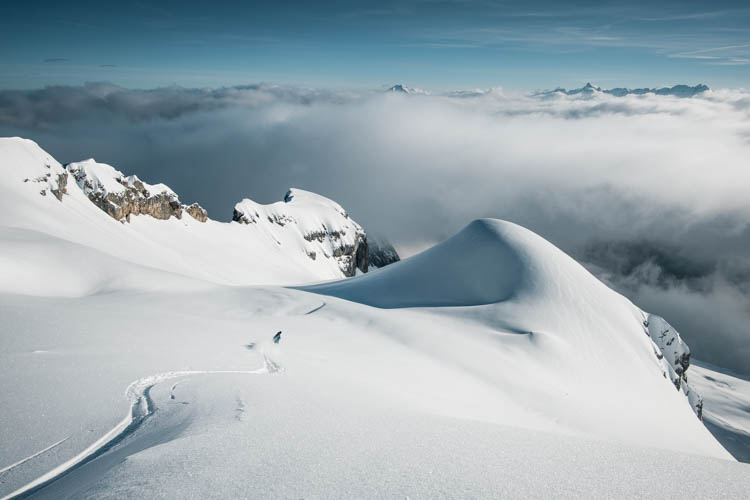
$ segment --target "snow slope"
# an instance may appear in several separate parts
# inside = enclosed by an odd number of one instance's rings
[[[750,463],[750,381],[721,368],[705,363],[700,362],[695,364],[690,373],[690,382],[704,397],[705,402],[704,421],[709,429],[734,457],[746,463]]]
[[[117,292],[65,299],[24,296],[0,297],[0,314],[5,319],[0,344],[1,398],[14,404],[5,406],[0,419],[1,465],[11,465],[65,439],[61,444],[0,475],[2,495],[16,491],[75,457],[120,427],[136,402],[126,389],[148,380],[151,413],[98,458],[36,492],[39,498],[165,497],[466,496],[492,496],[493,491],[516,496],[600,496],[605,494],[735,496],[750,487],[750,467],[716,458],[726,457],[659,371],[648,372],[655,389],[633,394],[643,382],[638,369],[613,389],[606,381],[578,380],[582,387],[567,387],[572,364],[586,364],[591,353],[526,367],[529,338],[490,331],[486,323],[434,309],[382,309],[282,288],[222,287],[189,292]],[[272,374],[212,373],[252,371],[263,368],[267,356],[280,370]],[[282,329],[282,343],[272,346],[269,338]],[[608,419],[593,427],[587,420]]]
[[[200,222],[187,214],[162,220],[146,215],[132,216],[128,224],[116,220],[93,203],[89,196],[105,197],[109,194],[122,195],[127,187],[139,182],[152,193],[162,193],[179,202],[173,191],[163,184],[147,185],[134,176],[127,177],[112,167],[89,160],[64,167],[32,141],[16,138],[0,138],[0,227],[37,232],[41,236],[27,240],[30,251],[49,264],[62,270],[68,265],[66,255],[54,250],[47,240],[64,240],[102,252],[121,262],[125,268],[135,264],[214,283],[240,285],[265,283],[288,284],[345,277],[347,270],[353,275],[356,262],[349,254],[354,254],[366,239],[364,231],[337,203],[315,194],[293,189],[287,194],[285,201],[265,206],[244,199],[237,207],[252,207],[253,212],[264,214],[254,223],[222,223],[210,219]],[[49,292],[47,280],[27,280],[31,277],[13,271],[11,276],[19,279],[5,279],[0,282],[0,291],[45,294]],[[54,294],[71,295],[82,293],[80,283],[58,280]],[[109,278],[102,276],[83,287],[84,291],[95,289],[98,282]],[[63,193],[58,188],[59,178],[70,173]],[[116,267],[108,265],[100,271],[105,274]],[[71,290],[60,292],[59,287],[71,284]],[[3,230],[0,240],[7,236]],[[60,200],[53,192],[60,192]]]
[[[637,308],[544,239],[514,224],[490,219],[477,220],[453,238],[421,254],[360,277],[294,288],[277,286],[342,276],[336,259],[312,259],[301,251],[318,239],[271,240],[307,228],[348,219],[322,199],[297,191],[283,204],[264,208],[241,202],[237,209],[259,214],[257,223],[202,223],[188,216],[158,220],[142,214],[120,223],[99,209],[73,184],[60,202],[52,191],[63,168],[32,143],[0,140],[0,152],[15,162],[0,178],[0,402],[0,495],[43,498],[244,497],[550,497],[655,496],[742,497],[750,488],[750,465],[736,463],[698,419],[691,367],[684,372],[688,350],[668,323]],[[326,213],[309,223],[303,210],[291,214],[297,227],[266,220],[296,201]],[[278,346],[270,341],[276,331],[284,332]]]
[[[480,321],[499,334],[499,342],[519,349],[518,335],[529,339],[521,349],[528,358],[521,366],[531,380],[546,370],[549,378],[573,391],[581,386],[580,380],[595,380],[606,387],[626,391],[628,387],[637,391],[625,397],[634,404],[641,405],[651,391],[655,403],[661,396],[655,388],[677,389],[685,396],[684,400],[700,416],[703,404],[697,392],[682,378],[689,365],[690,352],[677,333],[663,318],[643,312],[622,296],[607,287],[571,258],[537,235],[515,224],[491,219],[482,219],[474,222],[452,238],[418,255],[373,274],[343,281],[307,286],[302,289],[384,308],[398,308],[420,306],[488,306],[455,310],[451,313]],[[544,406],[557,398],[562,413],[567,413],[566,400],[571,395],[566,391],[565,395],[545,394]],[[673,384],[653,384],[652,373],[660,374]],[[566,364],[559,360],[583,356],[587,362]],[[636,388],[635,371],[642,370],[644,384]],[[584,418],[582,430],[596,424]],[[638,424],[648,426],[649,415]],[[621,379],[624,375],[631,379],[627,384]],[[633,367],[635,360],[640,360],[641,366]],[[696,427],[694,422],[687,422],[687,427]],[[592,395],[586,393],[579,396],[584,399]],[[602,415],[600,421],[607,421],[608,416]]]

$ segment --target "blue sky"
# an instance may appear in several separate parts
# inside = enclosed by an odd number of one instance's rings
[[[261,81],[305,86],[375,88],[396,82],[439,90],[497,86],[521,90],[560,86],[573,87],[591,81],[606,87],[705,83],[713,87],[750,87],[750,5],[746,2],[669,2],[655,3],[438,1],[364,2],[198,2],[187,0],[180,2],[121,2],[117,4],[75,2],[4,2],[0,9],[0,88],[35,88],[47,85],[105,81],[136,89],[177,84],[185,87],[233,85]]]

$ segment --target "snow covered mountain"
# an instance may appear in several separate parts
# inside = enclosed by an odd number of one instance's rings
[[[399,259],[393,248],[369,250],[365,231],[336,203],[323,196],[292,188],[281,202],[265,206],[246,199],[235,206],[233,223],[214,222],[199,204],[184,205],[174,191],[164,184],[148,184],[134,176],[128,176],[108,165],[89,160],[62,165],[32,141],[15,138],[0,139],[0,190],[0,225],[17,230],[14,242],[21,236],[79,244],[132,264],[156,268],[186,277],[227,284],[289,283],[353,276],[357,270],[367,273],[371,259],[382,267]],[[107,266],[101,274],[84,269],[69,292],[74,295],[81,292],[80,287],[88,280],[87,290],[103,285],[117,275],[117,266]],[[18,274],[19,284],[7,279],[0,287],[4,290],[44,293],[44,288],[25,278]],[[45,252],[53,246],[41,241],[39,251],[47,255],[50,266],[60,268],[72,264],[60,262],[59,254]]]
[[[570,257],[539,236],[515,224],[494,219],[475,220],[455,236],[421,254],[348,279],[376,254],[395,261],[386,245],[371,246],[360,228],[337,203],[309,192],[291,189],[283,201],[263,206],[246,199],[235,205],[233,222],[222,223],[191,214],[167,186],[151,185],[93,161],[61,166],[30,140],[0,139],[0,363],[0,495],[7,498],[408,497],[743,497],[750,489],[750,465],[737,463],[700,421],[701,415],[745,426],[736,397],[746,386],[700,368],[695,379],[713,394],[704,406],[695,389],[689,349],[663,318],[645,312],[603,284]]]
[[[371,275],[353,279],[302,287],[306,290],[383,308],[424,307],[485,307],[481,315],[467,308],[468,317],[484,316],[482,320],[499,337],[497,342],[513,344],[517,361],[524,342],[518,338],[526,338],[529,357],[523,368],[531,379],[548,369],[538,360],[568,357],[571,352],[588,352],[592,354],[586,365],[571,367],[576,375],[564,384],[566,374],[558,361],[549,377],[566,387],[565,399],[576,391],[576,378],[611,382],[614,386],[623,387],[619,379],[624,372],[633,375],[633,366],[617,368],[621,361],[630,366],[637,357],[654,373],[659,373],[673,385],[700,419],[703,405],[702,398],[688,383],[686,373],[690,363],[690,351],[677,332],[663,318],[641,311],[625,298],[607,287],[571,258],[545,240],[520,226],[492,219],[476,220],[455,236],[418,255]],[[556,394],[546,394],[544,405],[559,398]],[[665,385],[658,379],[645,384]],[[639,392],[645,395],[650,388],[644,387]],[[606,359],[598,358],[603,353],[609,353]]]
[[[580,88],[569,90],[559,87],[553,90],[540,92],[538,95],[552,95],[556,94],[575,95],[590,96],[596,93],[603,93],[612,95],[618,97],[622,97],[628,95],[642,95],[646,94],[667,95],[686,98],[693,97],[706,91],[710,90],[708,86],[701,84],[690,86],[682,84],[670,87],[654,88],[642,88],[630,89],[621,87],[610,89],[606,89],[593,85],[589,82],[584,86]]]
[[[407,85],[403,84],[395,84],[386,90],[387,93],[391,93],[413,95],[430,95],[430,92],[424,89],[408,87]]]

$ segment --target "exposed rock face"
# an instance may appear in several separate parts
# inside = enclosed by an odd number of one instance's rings
[[[130,220],[130,215],[148,215],[157,219],[165,220],[171,217],[182,218],[183,209],[187,210],[195,219],[205,223],[208,213],[197,204],[186,207],[181,204],[176,194],[164,184],[151,185],[143,182],[136,176],[126,176],[109,165],[96,163],[93,159],[81,162],[71,163],[66,166],[67,172],[73,177],[80,188],[93,203],[116,220]]]
[[[32,182],[42,184],[39,194],[45,197],[48,190],[61,202],[63,195],[67,193],[67,183],[68,173],[56,162],[46,162],[43,167],[44,173],[33,178],[24,178],[24,183]]]
[[[398,260],[395,250],[387,243],[375,242],[371,245],[363,228],[353,220],[340,205],[320,195],[296,189],[289,189],[283,201],[267,205],[261,205],[247,199],[235,205],[232,221],[258,229],[246,234],[247,238],[282,247],[285,254],[289,256],[290,266],[310,266],[320,271],[320,276],[334,278],[354,276],[358,273],[366,273],[371,265],[379,267]],[[66,192],[80,199],[81,194],[97,207],[115,220],[130,222],[131,215],[147,215],[156,219],[167,220],[174,217],[182,220],[184,211],[200,223],[208,222],[208,214],[199,204],[183,205],[175,192],[163,184],[151,185],[134,176],[126,176],[111,166],[97,162],[92,159],[63,166],[47,155],[38,161],[36,170],[30,170],[20,180],[42,196],[52,195],[62,201]]]
[[[193,203],[192,205],[184,207],[185,211],[192,217],[200,222],[206,222],[208,218],[207,211],[201,207],[198,203]]]
[[[682,391],[688,399],[698,418],[702,419],[703,399],[688,382],[686,373],[690,364],[690,349],[682,340],[678,332],[660,316],[649,314],[644,321],[644,331],[651,339],[655,354],[662,367],[663,374],[670,379],[678,391]]]
[[[232,220],[239,223],[263,228],[262,234],[271,235],[280,246],[285,240],[292,244],[299,244],[294,240],[302,236],[304,253],[311,261],[320,262],[326,259],[333,259],[344,276],[349,277],[356,275],[357,270],[365,274],[371,263],[371,247],[366,234],[362,227],[350,218],[346,211],[338,204],[320,195],[297,189],[290,189],[285,196],[283,201],[267,205],[262,205],[246,199],[235,205]],[[391,246],[387,245],[383,251],[379,245],[375,261],[381,266],[398,260],[398,256]]]
[[[59,200],[62,201],[63,194],[67,193],[67,183],[68,173],[64,172],[57,175],[57,181],[56,186],[51,186],[50,190],[55,197]]]
[[[400,261],[400,257],[395,249],[388,241],[370,236],[368,240],[368,267],[380,268],[393,263]]]
[[[340,260],[340,266],[347,277],[355,276],[357,269],[364,273],[368,272],[368,249],[366,235],[364,232],[362,234],[358,234],[353,245],[349,245],[342,242],[334,249],[333,256]],[[340,238],[337,238],[333,241],[340,241]]]
[[[236,205],[233,211],[232,221],[238,222],[242,224],[252,224],[257,222],[260,216],[256,211],[243,211],[242,209],[238,209]]]

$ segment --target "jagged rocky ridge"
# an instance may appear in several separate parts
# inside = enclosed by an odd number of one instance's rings
[[[369,243],[365,230],[352,219],[342,207],[333,201],[314,193],[292,188],[287,193],[283,201],[263,206],[246,198],[235,206],[232,219],[235,223],[267,225],[271,228],[260,233],[271,237],[280,247],[282,238],[289,245],[298,246],[310,260],[333,259],[344,277],[348,277],[367,272],[370,267],[382,267],[399,260],[398,254],[390,244],[384,241]],[[182,204],[177,194],[164,184],[147,184],[134,175],[126,176],[112,166],[91,159],[80,162],[74,162],[63,166],[51,161],[44,165],[47,172],[37,177],[23,180],[40,184],[40,195],[46,196],[48,192],[62,202],[69,186],[78,187],[92,203],[115,220],[130,223],[131,216],[146,215],[163,221],[172,217],[182,219],[184,211],[198,222],[205,223],[209,220],[206,210],[196,203],[189,205]],[[278,231],[283,231],[284,239]]]
[[[642,88],[630,89],[622,87],[610,89],[605,89],[588,83],[583,87],[570,90],[563,88],[557,88],[553,90],[540,92],[536,95],[552,95],[556,94],[589,96],[598,93],[603,93],[612,95],[616,97],[621,97],[629,95],[643,95],[647,94],[664,95],[668,95],[678,97],[693,97],[704,92],[709,90],[709,87],[703,84],[699,84],[695,86],[691,86],[680,84],[672,87],[654,88]]]
[[[157,219],[166,220],[173,216],[178,219],[182,218],[183,211],[187,211],[195,219],[205,223],[208,214],[196,203],[188,207],[181,203],[176,193],[163,184],[151,185],[143,182],[135,175],[128,176],[108,165],[95,162],[92,158],[86,161],[67,164],[65,169],[91,201],[114,219],[130,221],[130,215],[149,215]]]
[[[380,239],[381,238],[370,237],[368,240],[368,267],[373,268],[380,268],[399,261],[400,257],[394,247],[386,240]]]

